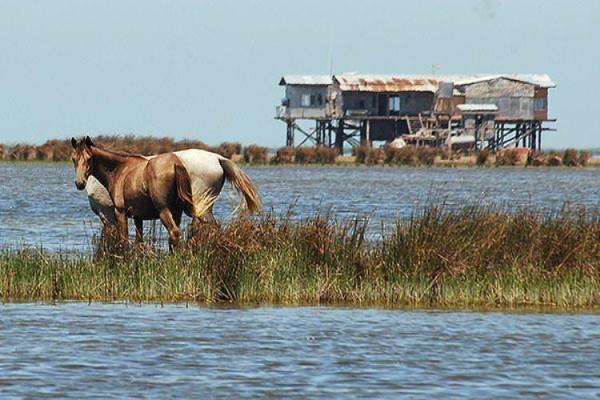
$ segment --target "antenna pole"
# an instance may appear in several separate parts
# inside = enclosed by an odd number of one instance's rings
[[[328,62],[329,76],[332,76],[333,74],[333,47],[331,39],[330,42],[328,58]]]

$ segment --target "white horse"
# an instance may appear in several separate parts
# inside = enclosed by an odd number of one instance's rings
[[[211,192],[217,196],[220,192],[225,181],[230,181],[240,194],[242,206],[252,212],[260,209],[260,200],[255,188],[247,175],[230,160],[218,154],[198,149],[188,149],[175,152],[174,153],[181,161],[190,176],[192,193],[202,194]],[[109,192],[93,175],[89,175],[85,186],[90,206],[92,210],[101,220],[104,225],[111,224],[116,224],[117,220],[115,213],[114,205]],[[202,217],[213,222],[214,220],[212,203]],[[148,156],[147,160],[156,156]]]

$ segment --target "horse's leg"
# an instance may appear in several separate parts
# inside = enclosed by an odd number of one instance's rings
[[[173,215],[168,208],[163,208],[159,213],[160,219],[163,224],[168,231],[169,249],[172,251],[179,244],[180,234],[180,230],[174,219]]]
[[[100,238],[98,244],[97,254],[99,255],[110,254],[110,247],[112,237],[110,236],[112,232],[107,222],[102,221],[102,228]]]
[[[209,207],[211,208],[202,216],[202,221],[209,224],[214,225],[218,225],[218,223],[213,213],[213,207]]]
[[[176,225],[180,230],[181,233],[181,225],[183,213],[183,210],[179,208],[175,208],[177,209],[172,209],[171,212],[173,216],[174,221]]]
[[[136,232],[135,242],[138,243],[143,243],[143,221],[142,219],[138,217],[134,217]]]
[[[128,244],[128,226],[127,217],[126,213],[115,208],[115,216],[117,221],[119,236],[121,240],[124,244]]]
[[[189,233],[190,238],[194,238],[198,233],[200,230],[200,226],[201,222],[200,218],[193,216],[190,223],[188,227]]]
[[[117,232],[116,228],[117,226],[115,222],[103,222],[102,227],[101,236],[101,240],[106,242],[109,243],[114,243],[117,236]]]
[[[173,216],[174,221],[178,228],[179,226],[180,228],[183,211],[184,210],[177,209],[179,210],[171,210],[171,212]]]
[[[101,240],[109,240],[109,236],[111,233],[110,226],[108,225],[109,224],[104,222],[102,225],[101,236]]]
[[[192,238],[199,234],[203,226],[209,225],[210,226],[218,226],[218,223],[216,219],[213,214],[212,207],[201,216],[199,217],[192,217],[192,222],[191,220],[189,231],[190,229],[190,235]]]

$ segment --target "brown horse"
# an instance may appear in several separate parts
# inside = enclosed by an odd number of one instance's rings
[[[79,140],[72,138],[71,142],[74,149],[72,156],[76,171],[76,185],[79,190],[84,190],[87,180],[91,175],[107,190],[111,200],[115,218],[121,239],[126,242],[128,237],[127,218],[133,217],[136,228],[136,241],[143,241],[143,220],[160,219],[168,231],[169,245],[171,249],[178,244],[180,236],[179,226],[183,212],[195,219],[206,218],[213,220],[212,207],[223,186],[225,179],[229,179],[243,196],[246,208],[251,212],[261,209],[258,193],[249,178],[232,161],[213,153],[194,149],[148,157],[106,150],[94,144],[90,137]]]

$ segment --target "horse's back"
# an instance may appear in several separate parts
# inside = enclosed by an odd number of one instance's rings
[[[224,180],[224,173],[219,160],[223,157],[218,154],[203,150],[197,149],[186,149],[174,153],[181,161],[191,178],[193,191],[201,193],[210,188],[219,192]]]

